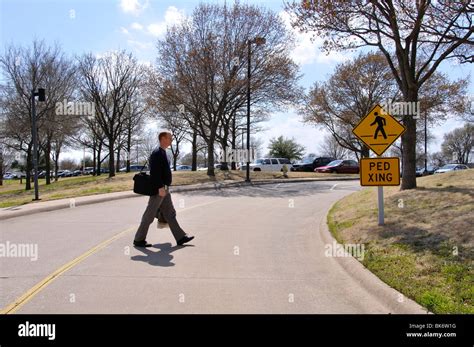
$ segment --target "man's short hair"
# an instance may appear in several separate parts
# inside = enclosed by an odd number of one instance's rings
[[[158,137],[159,139],[159,141],[161,141],[163,137],[167,136],[171,136],[171,133],[169,132],[160,132]]]

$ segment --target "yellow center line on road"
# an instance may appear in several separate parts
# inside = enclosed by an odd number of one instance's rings
[[[62,266],[31,288],[20,297],[0,311],[0,314],[10,314],[14,313],[55,280],[64,273],[80,263],[88,257],[98,252],[116,240],[128,233],[137,229],[138,226],[134,226],[122,231],[119,233],[95,246],[66,264]],[[220,198],[213,201],[196,205],[178,210],[180,212],[215,203],[224,199]]]

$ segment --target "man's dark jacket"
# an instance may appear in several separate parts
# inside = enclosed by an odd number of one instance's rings
[[[156,191],[160,188],[171,185],[172,181],[172,176],[170,167],[166,153],[167,152],[160,147],[152,152],[149,159],[151,180],[153,185],[153,190]]]

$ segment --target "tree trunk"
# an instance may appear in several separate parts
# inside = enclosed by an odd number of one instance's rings
[[[179,154],[179,152],[176,152],[174,156],[173,154],[173,170],[176,171],[177,162],[177,158]]]
[[[369,158],[370,154],[369,149],[366,145],[362,145],[361,154],[361,158]]]
[[[59,150],[57,150],[55,154],[55,158],[54,162],[55,168],[54,167],[55,176],[55,180],[57,183],[58,179],[59,163]]]
[[[116,165],[115,168],[116,166],[115,172],[119,172],[120,168],[120,158],[121,150],[121,146],[118,146],[117,151]]]
[[[97,143],[94,143],[92,147],[93,156],[92,161],[93,159],[93,176],[95,171],[95,170],[97,166],[97,152],[98,148],[97,147]],[[84,165],[83,170],[85,170],[86,165],[84,159],[83,167]]]
[[[235,116],[234,116],[232,132],[231,137],[232,135],[232,140],[231,138],[232,144],[232,149],[235,150],[236,148],[236,140],[237,134],[236,136],[235,120]],[[231,170],[236,170],[236,164],[235,160],[231,162]]]
[[[196,171],[197,169],[197,131],[195,130],[193,130],[192,143],[192,171]]]
[[[97,165],[95,169],[94,170],[94,175],[100,175],[101,173],[101,155],[103,143],[101,142],[100,141],[98,145],[97,156]]]
[[[412,189],[416,189],[416,119],[414,119],[414,115],[405,115],[403,118],[403,122],[406,128],[405,132],[402,136],[402,144],[403,152],[402,160],[403,166],[401,190]],[[415,91],[409,91],[404,99],[407,102],[417,102],[418,98],[418,93]]]
[[[4,162],[3,151],[0,151],[0,186],[3,186],[3,174],[4,176],[3,168]],[[21,178],[21,175],[20,176]]]
[[[214,135],[215,131],[211,129],[211,133],[207,144],[208,152],[208,166],[207,175],[210,176],[215,177],[214,166]]]
[[[129,130],[127,137],[127,145],[126,149],[127,153],[126,162],[126,172],[130,172],[131,156],[131,149],[132,145],[131,136],[131,130]]]
[[[94,167],[93,175],[95,175],[97,176],[101,174],[101,160],[100,158],[102,150],[101,146],[100,146],[97,153],[97,161],[95,169]]]
[[[113,138],[109,138],[108,141],[109,141],[108,145],[109,155],[109,175],[108,173],[109,178],[114,177],[115,175],[115,168],[114,163],[115,165],[114,155],[115,157],[114,148],[114,140]]]

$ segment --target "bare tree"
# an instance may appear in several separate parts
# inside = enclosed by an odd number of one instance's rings
[[[474,123],[474,95],[470,95],[466,97],[464,101],[465,105],[465,110],[464,114],[461,114],[461,118],[465,121],[470,123]]]
[[[443,152],[444,156],[452,158],[456,157],[458,163],[466,164],[469,163],[469,156],[471,152],[474,147],[474,125],[472,124],[466,123],[464,127],[455,129],[451,132],[444,135],[444,140],[441,147]]]
[[[78,63],[81,91],[85,99],[94,102],[95,106],[96,120],[107,140],[106,144],[109,155],[109,177],[115,176],[115,148],[118,139],[123,133],[124,129],[124,125],[128,118],[126,113],[130,103],[135,97],[139,91],[140,86],[142,82],[142,69],[132,54],[128,54],[124,51],[110,53],[102,57],[98,58],[91,54],[87,54],[80,58]]]
[[[376,103],[396,103],[400,101],[400,94],[394,81],[388,64],[381,53],[361,54],[353,60],[339,64],[326,83],[316,83],[309,93],[307,101],[300,110],[304,117],[305,122],[323,127],[330,132],[339,145],[353,152],[357,158],[369,156],[369,149],[353,135],[352,130]],[[419,90],[419,105],[423,106],[419,111],[419,121],[430,127],[439,124],[450,114],[462,112],[465,95],[468,83],[467,77],[452,82],[448,80],[447,76],[439,72],[435,72],[429,80]],[[416,136],[417,146],[421,145],[424,140],[424,131],[419,129],[418,133],[423,136]]]
[[[349,156],[350,152],[346,147],[341,146],[335,137],[329,134],[325,136],[324,141],[319,147],[322,155],[330,157],[337,159],[345,159]],[[359,153],[357,150],[354,154],[357,156]]]
[[[471,0],[438,1],[422,0],[418,1],[406,0],[371,0],[369,1],[296,1],[286,4],[286,8],[293,16],[293,25],[303,31],[312,31],[324,40],[323,49],[329,51],[336,49],[353,49],[361,47],[374,47],[384,55],[403,97],[404,102],[419,102],[419,93],[421,88],[432,76],[442,62],[455,57],[462,63],[474,62],[472,35],[474,31],[473,18],[474,6]],[[402,118],[407,130],[402,137],[403,150],[403,175],[401,189],[416,189],[416,120],[409,114]]]
[[[305,122],[321,126],[328,130],[336,142],[341,146],[353,152],[358,157],[369,157],[369,148],[352,134],[352,130],[371,109],[375,104],[387,100],[395,100],[397,96],[397,90],[388,66],[383,56],[375,53],[362,54],[348,62],[339,64],[330,78],[324,83],[316,83],[310,91],[306,102],[301,110]]]
[[[73,138],[75,143],[76,148],[84,149],[89,148],[92,152],[92,160],[94,169],[93,171],[93,175],[100,175],[101,171],[101,163],[106,159],[101,157],[103,148],[104,148],[106,138],[102,129],[94,116],[84,116],[80,118],[80,127],[82,131],[77,133]],[[85,165],[83,165],[83,170],[85,169]]]
[[[173,139],[172,143],[170,147],[173,161],[172,165],[174,170],[176,170],[177,161],[180,156],[181,152],[181,146],[183,142],[186,142],[189,134],[189,129],[186,120],[178,115],[175,111],[169,112],[164,112],[159,115],[159,119],[161,119],[165,128],[169,130],[173,135]]]
[[[266,44],[253,49],[251,72],[252,78],[251,91],[254,114],[259,115],[275,108],[283,106],[296,99],[297,67],[289,57],[292,40],[281,19],[275,13],[253,6],[235,3],[232,7],[202,4],[195,9],[192,18],[174,27],[168,29],[165,39],[158,42],[159,55],[157,69],[161,79],[157,85],[161,105],[166,108],[175,107],[177,112],[184,107],[183,117],[187,118],[188,124],[207,142],[208,162],[208,175],[214,176],[214,145],[220,132],[222,136],[222,142],[226,144],[229,134],[228,127],[232,120],[246,104],[248,41],[258,37],[265,37]]]
[[[33,152],[33,143],[31,133],[31,93],[38,88],[46,88],[46,102],[38,102],[36,114],[39,138],[42,142],[46,155],[48,165],[49,161],[49,152],[52,134],[61,130],[60,121],[52,122],[56,103],[72,95],[74,80],[74,65],[63,54],[59,46],[49,47],[42,41],[34,41],[31,47],[24,47],[8,46],[0,59],[0,65],[6,82],[0,86],[0,100],[1,106],[5,111],[5,134],[10,140],[10,146],[16,150],[25,152],[27,160],[26,165],[26,190],[31,189],[31,176]]]
[[[3,176],[5,173],[11,166],[15,159],[14,151],[10,148],[0,139],[0,186],[4,185],[3,184]],[[1,132],[0,135],[1,137]]]

